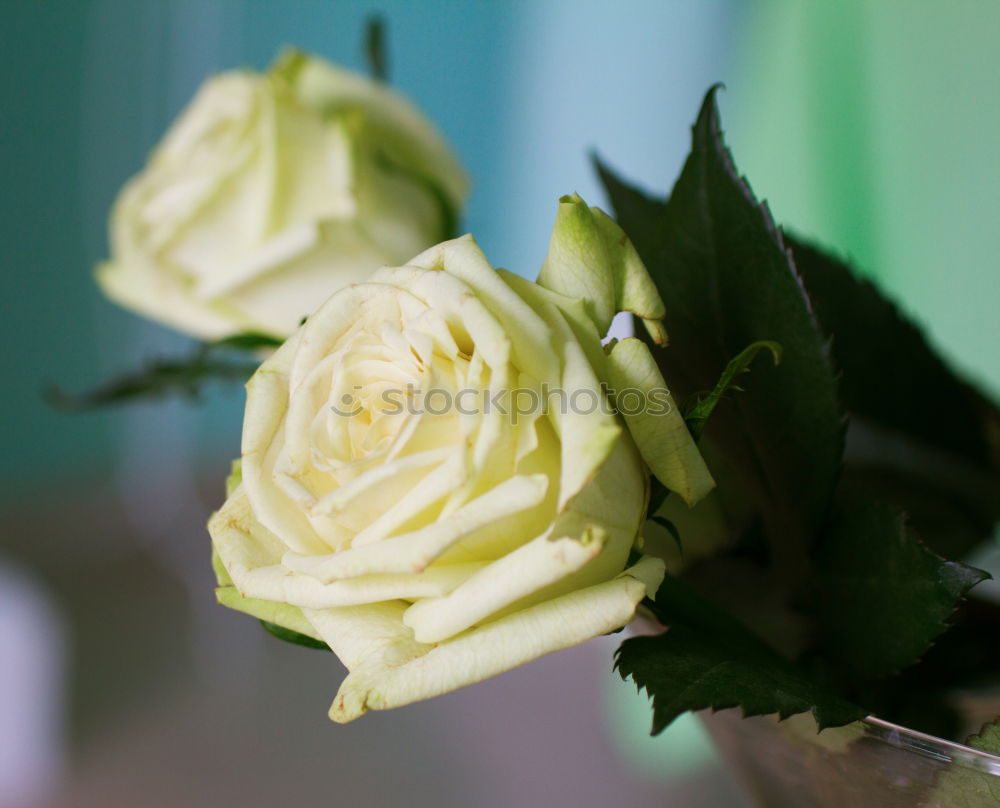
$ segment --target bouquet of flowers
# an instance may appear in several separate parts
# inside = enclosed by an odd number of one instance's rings
[[[635,622],[613,665],[651,697],[654,734],[685,712],[741,709],[739,720],[705,719],[762,804],[845,804],[865,789],[875,805],[1000,805],[1000,604],[978,593],[990,575],[973,562],[992,535],[1000,511],[998,407],[938,357],[914,323],[839,257],[777,226],[726,150],[713,86],[694,123],[690,156],[668,197],[644,193],[594,158],[611,206],[607,213],[571,193],[557,201],[551,240],[535,280],[495,267],[460,223],[467,175],[434,125],[385,81],[375,28],[372,78],[355,75],[308,53],[286,52],[264,75],[242,70],[210,78],[166,135],[143,171],[122,190],[111,217],[111,257],[96,273],[108,296],[129,308],[204,340],[192,356],[162,361],[82,396],[54,395],[60,405],[86,408],[169,391],[194,392],[211,377],[247,381],[241,452],[209,529],[219,603],[250,615],[283,640],[334,652],[348,670],[329,711],[338,723],[439,695]],[[940,765],[903,783],[871,754],[879,745],[935,757]],[[762,772],[764,743],[785,743],[809,777],[787,784]],[[821,782],[835,802],[815,796]]]

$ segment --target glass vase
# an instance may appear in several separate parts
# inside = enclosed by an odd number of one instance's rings
[[[763,808],[1000,808],[1000,757],[873,718],[818,733],[812,718],[808,713],[779,722],[771,716],[744,719],[738,710],[727,710],[715,713],[702,712],[701,717],[720,752],[753,804]]]

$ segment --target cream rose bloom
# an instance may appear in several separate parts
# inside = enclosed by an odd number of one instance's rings
[[[349,670],[329,714],[339,722],[441,694],[626,625],[642,597],[654,595],[663,575],[663,562],[648,556],[626,566],[640,536],[648,495],[648,464],[667,485],[693,503],[713,484],[676,408],[630,413],[626,423],[607,406],[605,384],[646,392],[664,385],[644,342],[628,338],[606,353],[600,340],[616,311],[634,310],[661,339],[662,303],[631,245],[612,221],[574,196],[563,200],[540,284],[493,268],[470,236],[436,245],[401,267],[380,269],[369,281],[336,292],[259,370],[249,382],[242,451],[242,478],[210,522],[222,603],[322,641],[333,650]],[[527,391],[536,391],[543,406],[531,407]],[[515,412],[511,390],[524,398]]]
[[[465,176],[453,153],[431,124],[404,98],[383,85],[301,52],[290,52],[270,72],[233,71],[208,79],[154,151],[143,171],[124,186],[114,206],[110,222],[111,259],[98,268],[97,278],[107,295],[127,308],[200,338],[214,339],[245,331],[257,331],[285,338],[327,297],[342,286],[364,280],[380,266],[398,264],[449,235],[468,188]]]

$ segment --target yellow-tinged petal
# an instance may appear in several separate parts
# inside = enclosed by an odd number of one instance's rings
[[[290,573],[285,567],[278,565],[254,568],[242,576],[239,590],[263,601],[286,603],[299,608],[318,609],[360,605],[401,599],[408,600],[443,597],[482,567],[482,563],[436,565],[420,573],[378,573],[325,583],[306,574]]]
[[[372,604],[318,610],[304,609],[303,613],[323,641],[327,643],[340,660],[350,671],[367,664],[386,666],[400,665],[427,652],[432,646],[415,642],[411,630],[402,624],[402,616],[409,604],[398,600]]]
[[[596,375],[560,310],[548,304],[545,311],[553,328],[553,342],[563,361],[561,383],[558,389],[552,391],[549,402],[549,417],[559,436],[562,448],[559,505],[560,510],[590,482],[611,452],[622,431]]]
[[[280,563],[283,551],[282,543],[254,519],[244,490],[238,489],[212,518],[209,527],[213,540],[213,562],[221,588],[231,583],[240,597],[250,600],[288,604],[297,607],[318,609],[362,604],[388,600],[439,597],[447,594],[482,567],[483,563],[462,563],[434,566],[421,572],[387,573],[382,571],[341,581],[322,580],[310,575],[310,565],[305,563],[301,574]]]
[[[412,520],[427,509],[441,503],[452,491],[467,479],[467,464],[464,452],[461,447],[457,450],[452,450],[449,457],[406,491],[389,509],[356,534],[352,542],[352,549],[359,550],[364,547],[375,544],[396,533]]]
[[[352,109],[363,110],[378,134],[385,144],[396,161],[430,177],[438,177],[442,188],[455,205],[461,204],[468,191],[468,181],[462,168],[442,137],[428,120],[405,98],[386,85],[342,69],[331,63],[296,50],[289,50],[279,59],[272,72],[288,81],[296,95],[308,107],[324,109],[329,115]]]
[[[550,653],[622,627],[633,618],[638,601],[657,588],[663,576],[663,565],[659,560],[647,558],[612,580],[550,600],[484,625],[434,647],[418,643],[395,630],[393,639],[379,647],[369,646],[343,682],[330,710],[330,718],[341,723],[349,722],[371,709],[389,709],[436,696],[485,679]]]
[[[219,604],[247,614],[260,620],[266,621],[318,640],[322,639],[317,631],[305,617],[301,609],[285,603],[244,597],[234,585],[216,588],[216,599]]]
[[[552,538],[540,536],[473,574],[449,594],[438,598],[420,600],[408,609],[403,622],[412,629],[417,641],[436,644],[487,618],[491,615],[578,570],[602,551],[607,536],[603,531],[592,529],[579,538],[571,537]]]
[[[323,582],[379,573],[399,573],[418,572],[426,568],[451,545],[483,528],[516,512],[530,508],[543,500],[549,479],[543,475],[512,477],[454,512],[447,517],[413,533],[394,536],[375,543],[352,548],[328,555],[304,555],[292,552],[286,553],[281,562],[290,570],[307,574]]]
[[[638,339],[629,338],[616,342],[608,356],[609,382],[616,392],[621,413],[643,458],[654,474],[667,488],[679,494],[690,507],[714,488],[715,483],[653,358],[647,345]]]
[[[208,526],[212,540],[214,553],[231,581],[245,596],[256,597],[259,593],[248,591],[246,584],[248,576],[258,568],[275,566],[288,549],[278,538],[258,522],[252,510],[244,486],[239,486],[216,513],[211,516]],[[220,585],[225,583],[223,577],[218,573]]]
[[[332,491],[318,500],[310,511],[320,515],[330,515],[363,504],[362,511],[366,512],[371,510],[364,499],[380,494],[378,490],[389,484],[396,486],[402,484],[411,491],[417,481],[410,482],[412,477],[416,472],[424,472],[427,468],[439,465],[455,454],[453,447],[442,447],[421,452],[378,466]]]
[[[582,298],[570,298],[539,285],[513,273],[500,269],[498,273],[511,288],[532,305],[535,310],[542,314],[552,306],[559,309],[585,353],[596,375],[602,380],[605,376],[605,357],[601,341],[602,337],[588,311],[588,307]]]
[[[510,288],[492,267],[471,235],[464,236],[436,245],[410,261],[408,265],[429,269],[441,270],[461,280],[500,323],[512,347],[512,360],[519,369],[538,379],[550,379],[557,375],[557,365],[549,347],[550,337],[549,330],[536,311]]]

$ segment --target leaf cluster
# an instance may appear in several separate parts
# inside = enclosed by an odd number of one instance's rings
[[[665,302],[669,347],[653,349],[676,399],[689,401],[685,413],[719,484],[707,506],[723,512],[726,534],[723,550],[668,579],[649,608],[667,630],[659,636],[628,639],[619,649],[616,666],[652,696],[656,733],[683,711],[738,706],[749,714],[812,712],[821,727],[844,724],[871,712],[933,732],[957,726],[947,704],[947,693],[970,682],[1000,678],[995,639],[1000,609],[968,595],[988,574],[963,562],[991,535],[1000,513],[997,407],[937,355],[914,322],[843,260],[781,230],[737,170],[723,139],[714,87],[708,92],[692,131],[692,150],[669,197],[660,199],[630,185],[596,161],[617,219],[639,251]],[[677,503],[654,490],[650,517],[673,527]],[[750,362],[766,346],[776,362]],[[686,547],[700,537],[691,529],[681,537]]]

